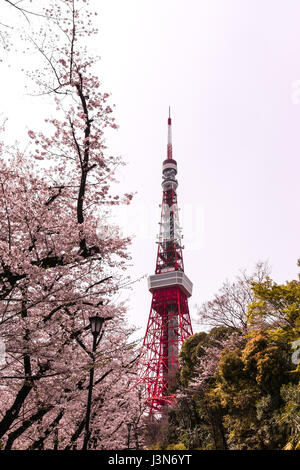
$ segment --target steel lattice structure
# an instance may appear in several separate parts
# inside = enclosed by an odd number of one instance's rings
[[[175,376],[179,366],[178,356],[182,342],[192,334],[192,327],[189,313],[188,300],[192,292],[192,284],[184,272],[182,249],[182,237],[179,222],[177,200],[177,163],[173,158],[172,141],[171,118],[169,111],[168,126],[168,135],[167,158],[163,163],[162,178],[163,197],[162,198],[160,227],[155,274],[148,278],[149,289],[152,294],[152,303],[141,355],[143,367],[142,375],[145,397],[148,402],[150,413],[162,411],[163,407],[173,402],[174,396],[170,390],[174,382]]]

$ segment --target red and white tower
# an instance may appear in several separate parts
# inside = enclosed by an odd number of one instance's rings
[[[150,408],[150,414],[154,411],[161,411],[164,406],[173,402],[174,397],[170,391],[179,365],[178,356],[181,344],[188,337],[193,334],[188,305],[188,298],[192,293],[192,284],[184,272],[182,238],[179,222],[177,200],[177,189],[178,183],[176,179],[177,169],[177,163],[173,158],[171,119],[169,109],[167,159],[163,161],[162,178],[163,198],[162,196],[160,230],[158,238],[158,247],[155,274],[148,278],[149,289],[152,294],[152,300],[149,318],[141,354],[143,367],[142,378],[144,385],[145,395]]]

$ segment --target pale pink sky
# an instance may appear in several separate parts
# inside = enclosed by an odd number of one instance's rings
[[[297,277],[300,233],[299,215],[300,197],[299,181],[300,167],[300,105],[295,104],[295,82],[300,79],[300,2],[291,0],[170,0],[138,1],[107,0],[99,3],[101,27],[99,45],[102,57],[101,72],[107,86],[113,94],[120,129],[113,145],[130,163],[123,171],[125,177],[122,186],[139,191],[131,208],[146,223],[140,212],[148,209],[153,220],[146,237],[141,230],[133,245],[133,276],[154,271],[156,253],[155,236],[158,231],[161,173],[161,164],[166,151],[168,104],[172,110],[174,155],[178,163],[178,198],[182,213],[187,205],[193,205],[201,226],[196,227],[196,237],[200,238],[198,248],[188,228],[182,221],[186,249],[184,253],[185,269],[194,284],[194,293],[190,302],[191,314],[195,316],[194,304],[208,300],[226,278],[232,279],[240,268],[252,268],[257,260],[269,260],[275,280],[280,282]],[[149,312],[151,298],[144,280],[134,287],[130,303],[132,316],[144,328]]]
[[[112,151],[123,156],[129,163],[119,174],[121,191],[138,191],[131,207],[117,214],[125,233],[136,233],[132,248],[132,267],[129,271],[133,278],[154,273],[156,254],[155,238],[158,230],[161,196],[161,163],[166,154],[168,105],[171,106],[173,122],[173,152],[178,164],[178,197],[186,249],[184,251],[185,271],[194,284],[194,293],[189,305],[194,318],[196,311],[195,305],[210,299],[226,278],[232,279],[242,267],[252,269],[257,260],[269,260],[274,278],[278,283],[297,277],[298,269],[300,226],[299,221],[300,191],[299,186],[300,158],[300,73],[300,0],[92,0],[99,13],[100,35],[94,49],[101,55],[99,71],[105,90],[112,93],[116,109],[115,113],[120,130],[109,137],[108,143]],[[152,297],[147,290],[147,282],[144,278],[127,294],[130,320],[141,327],[140,335],[144,334]],[[28,100],[21,98],[21,78],[15,75],[3,84],[9,88],[14,82],[18,92],[13,101],[6,105],[7,88],[0,90],[3,112],[12,114],[18,109],[19,130],[23,126],[25,115],[29,127],[37,118],[32,107],[28,108]]]

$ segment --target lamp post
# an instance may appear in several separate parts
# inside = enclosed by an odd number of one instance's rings
[[[89,426],[90,422],[90,418],[92,395],[94,375],[94,371],[95,355],[97,344],[97,339],[102,329],[104,321],[112,319],[110,318],[112,317],[106,318],[98,316],[93,316],[89,318],[92,333],[93,337],[92,362],[92,366],[90,370],[89,386],[88,393],[88,397],[86,414],[85,427],[85,433],[83,446],[82,450],[87,450],[88,443],[90,435]]]

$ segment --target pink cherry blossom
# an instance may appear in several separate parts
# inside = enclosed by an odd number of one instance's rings
[[[45,116],[47,131],[29,130],[29,149],[26,155],[17,148],[8,148],[0,141],[0,296],[0,336],[6,347],[5,364],[0,366],[1,401],[0,406],[0,447],[8,449],[80,449],[83,441],[89,370],[94,364],[95,372],[91,420],[91,447],[99,449],[138,447],[143,445],[137,433],[144,410],[138,389],[132,386],[136,377],[137,345],[130,340],[134,329],[127,324],[125,306],[117,303],[115,294],[130,281],[122,274],[126,268],[130,239],[121,236],[117,226],[106,239],[97,236],[98,225],[106,224],[106,206],[130,202],[131,194],[111,195],[111,183],[114,179],[114,169],[121,163],[121,159],[105,155],[104,132],[105,126],[116,127],[111,108],[104,103],[109,95],[100,91],[98,77],[91,72],[97,59],[89,55],[84,44],[85,38],[97,32],[89,18],[88,2],[81,0],[52,1],[51,6],[42,10],[47,21],[40,20],[38,31],[33,32],[29,47],[40,53],[41,66],[38,71],[28,72],[38,89],[52,99],[57,113],[53,116]],[[106,319],[93,357],[89,316],[99,315]]]

